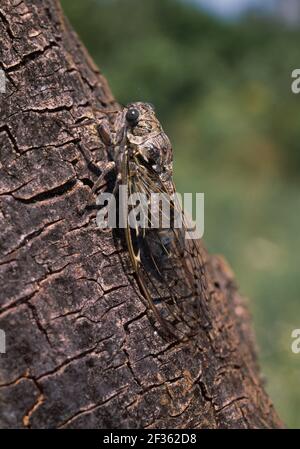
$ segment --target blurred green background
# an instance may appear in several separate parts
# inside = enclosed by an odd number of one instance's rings
[[[266,387],[281,417],[289,427],[300,427],[300,356],[291,352],[291,331],[300,327],[300,278],[299,274],[300,250],[300,195],[300,97],[291,92],[291,72],[300,65],[300,30],[270,16],[250,13],[234,21],[212,16],[191,2],[172,0],[63,0],[62,5],[71,22],[108,80],[115,96],[123,104],[133,101],[148,101],[155,104],[158,115],[174,146],[175,180],[180,192],[206,192],[205,241],[210,251],[224,254],[234,269],[242,293],[248,297],[255,324],[262,368],[267,380]]]

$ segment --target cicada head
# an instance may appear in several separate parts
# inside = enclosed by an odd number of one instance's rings
[[[135,141],[134,137],[142,137],[146,138],[150,136],[148,135],[162,131],[160,123],[155,114],[154,108],[150,103],[137,102],[127,105],[126,110],[125,118],[128,132],[128,139],[133,142]]]
[[[128,146],[135,156],[139,157],[141,162],[144,163],[159,175],[167,179],[172,176],[172,150],[170,142],[167,136],[164,132],[160,123],[156,116],[153,105],[148,103],[136,102],[130,104],[126,107],[125,116],[126,125],[127,129],[126,134],[127,142]]]

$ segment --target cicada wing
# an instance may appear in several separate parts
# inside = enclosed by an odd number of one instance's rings
[[[179,337],[183,335],[190,335],[198,330],[200,325],[207,324],[206,295],[207,285],[205,275],[204,259],[200,242],[192,239],[186,239],[186,235],[189,231],[187,219],[177,202],[170,198],[170,184],[167,188],[155,173],[145,169],[139,165],[137,160],[135,164],[129,163],[127,154],[125,152],[122,165],[122,179],[127,181],[129,193],[143,193],[147,200],[145,206],[151,204],[151,194],[156,193],[162,194],[168,198],[171,214],[171,219],[168,227],[152,227],[152,216],[150,212],[148,223],[149,227],[141,228],[137,226],[127,227],[125,232],[130,258],[143,295],[147,301],[148,305],[161,325],[171,333]],[[182,214],[181,227],[177,228],[174,225],[174,214]],[[172,183],[172,188],[175,194],[175,188]],[[130,167],[134,165],[134,172]]]

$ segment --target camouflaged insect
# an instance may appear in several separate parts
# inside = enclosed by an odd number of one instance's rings
[[[159,328],[176,337],[188,336],[197,332],[201,326],[208,326],[207,309],[207,287],[204,262],[199,240],[185,239],[185,233],[189,232],[185,216],[177,203],[170,199],[169,204],[174,219],[175,213],[183,215],[183,226],[179,228],[174,227],[171,219],[169,228],[153,228],[126,227],[125,232],[126,240],[132,266],[142,293],[148,307],[153,313]],[[129,194],[136,193],[144,193],[150,199],[151,193],[165,194],[169,198],[176,192],[172,177],[173,166],[173,156],[171,144],[155,114],[153,106],[147,103],[135,102],[113,114],[111,122],[103,121],[99,129],[102,140],[107,147],[110,159],[93,189],[95,191],[102,186],[108,171],[115,170],[116,178],[115,195],[120,184],[127,185]]]

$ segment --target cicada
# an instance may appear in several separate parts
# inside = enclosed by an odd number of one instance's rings
[[[114,170],[116,175],[115,194],[119,185],[127,185],[129,196],[135,193],[146,199],[146,205],[150,203],[153,193],[163,195],[167,200],[170,212],[170,219],[167,226],[151,227],[151,217],[147,216],[147,226],[130,225],[127,220],[124,232],[127,247],[135,276],[148,309],[152,312],[158,326],[168,333],[177,337],[189,335],[197,332],[202,325],[207,326],[208,322],[207,302],[208,298],[204,255],[199,240],[185,238],[189,228],[186,217],[174,196],[176,191],[173,179],[173,155],[171,143],[156,116],[153,106],[147,103],[135,102],[111,115],[110,123],[103,121],[99,129],[101,137],[107,147],[110,160],[93,189],[95,193],[102,185],[108,171]],[[174,227],[175,216],[181,216],[182,227]]]

